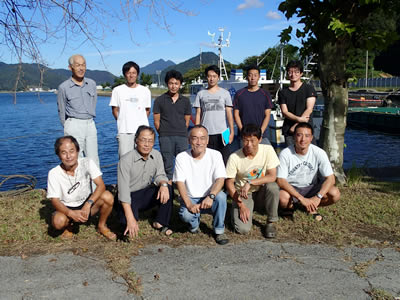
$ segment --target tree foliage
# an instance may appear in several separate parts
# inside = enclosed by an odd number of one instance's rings
[[[140,78],[140,83],[145,86],[150,86],[152,83],[152,75],[150,74],[141,73]]]
[[[344,182],[345,178],[342,166],[343,162],[343,155],[344,135],[346,124],[348,98],[347,89],[347,80],[350,75],[346,71],[348,53],[354,49],[382,49],[394,42],[398,37],[395,30],[395,26],[399,13],[399,0],[393,0],[289,0],[281,2],[279,9],[289,19],[295,16],[304,27],[297,29],[295,35],[303,44],[303,52],[312,52],[318,54],[318,67],[322,90],[325,100],[324,120],[320,138],[322,146],[327,152],[334,169],[335,174],[339,181]],[[281,32],[281,41],[286,43],[290,40],[293,28],[290,26]]]

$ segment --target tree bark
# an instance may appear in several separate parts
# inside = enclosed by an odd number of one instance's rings
[[[347,120],[348,94],[346,72],[345,64],[346,58],[346,41],[337,40],[335,44],[328,42],[322,42],[319,54],[319,66],[322,91],[324,96],[324,116],[320,138],[320,144],[327,153],[335,174],[336,178],[339,183],[346,183],[346,177],[343,168],[343,160],[344,138]]]

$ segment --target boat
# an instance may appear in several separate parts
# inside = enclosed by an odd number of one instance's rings
[[[281,47],[280,58],[280,79],[268,79],[266,69],[260,69],[260,75],[259,86],[269,92],[272,98],[273,107],[271,111],[270,119],[267,132],[269,140],[274,148],[279,149],[286,147],[284,136],[282,132],[284,118],[277,101],[277,96],[280,89],[290,84],[289,80],[285,79],[285,67],[283,64],[283,47]],[[236,91],[249,85],[247,81],[244,77],[243,69],[232,69],[229,78],[225,78],[226,70],[222,54],[222,48],[228,46],[229,46],[229,41],[225,44],[223,44],[223,29],[220,28],[221,35],[217,43],[213,44],[219,49],[219,67],[221,71],[220,82],[219,80],[218,86],[229,91],[233,101]],[[323,113],[323,105],[316,105],[312,116],[313,118],[314,135],[318,140],[322,123]],[[207,89],[207,81],[204,81],[199,78],[190,83],[190,98],[192,105],[199,90]],[[235,136],[237,132],[236,125],[235,126]],[[258,62],[261,63],[262,59]]]
[[[349,108],[347,116],[347,125],[354,127],[368,130],[384,132],[385,133],[399,135],[400,133],[400,108],[396,107],[378,107],[374,108],[372,107],[356,108],[352,107],[354,108]]]

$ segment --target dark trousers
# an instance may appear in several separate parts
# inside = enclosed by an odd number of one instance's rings
[[[170,196],[168,202],[163,205],[157,197],[159,187],[152,185],[145,188],[131,193],[131,206],[133,214],[136,220],[139,220],[139,211],[145,211],[154,207],[155,206],[159,206],[159,207],[155,221],[159,223],[163,226],[168,226],[170,221],[172,211],[173,199],[173,193],[172,186],[168,185],[169,193]],[[126,220],[124,212],[121,204],[119,210],[119,215],[120,223],[126,225]]]
[[[170,181],[173,177],[173,172],[175,159],[177,155],[181,152],[188,150],[188,141],[187,137],[183,136],[160,136],[159,139],[160,147],[160,151],[163,159],[165,171],[168,178]]]
[[[224,162],[225,166],[231,152],[230,145],[226,145],[226,147],[223,143],[221,134],[216,134],[214,135],[209,135],[209,142],[207,146],[208,148],[213,149],[219,151],[222,155]]]

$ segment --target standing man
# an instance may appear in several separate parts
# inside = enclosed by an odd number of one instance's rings
[[[86,223],[90,217],[94,215],[98,212],[100,213],[98,224],[98,232],[111,241],[116,239],[116,235],[110,231],[106,224],[107,219],[112,210],[114,199],[112,194],[106,190],[104,183],[101,176],[102,174],[100,170],[90,158],[78,158],[80,146],[75,138],[71,136],[65,136],[57,139],[54,146],[56,154],[62,163],[49,171],[48,178],[47,198],[51,199],[51,202],[55,210],[52,216],[52,226],[58,230],[64,230],[60,238],[67,239],[73,237],[73,223]],[[92,194],[91,185],[92,180],[96,185],[96,188]]]
[[[225,148],[226,144],[231,144],[234,138],[234,133],[232,109],[232,100],[229,92],[226,90],[218,86],[220,71],[216,65],[211,65],[205,69],[205,73],[208,82],[208,86],[206,90],[202,90],[198,92],[193,106],[196,108],[196,125],[200,124],[207,128],[209,135],[209,139],[208,148],[214,149],[220,151],[223,156],[225,165],[230,154],[227,148]],[[224,143],[223,140],[222,133],[228,129],[229,128],[229,136],[228,143]]]
[[[111,99],[109,104],[112,108],[112,114],[117,121],[118,133],[117,137],[119,145],[119,158],[134,148],[135,133],[140,125],[149,125],[148,118],[151,106],[151,93],[149,89],[137,83],[137,79],[140,72],[140,68],[135,62],[129,61],[123,65],[122,70],[124,76],[126,80],[126,84],[118,86],[113,89]]]
[[[312,119],[311,117],[316,99],[316,93],[313,86],[302,82],[301,78],[303,74],[303,64],[299,61],[291,61],[287,64],[286,69],[290,82],[290,86],[279,91],[278,96],[278,100],[283,114],[285,118],[282,131],[284,135],[287,146],[294,144],[293,133],[296,125],[301,122],[309,122],[312,126]]]
[[[209,141],[207,130],[203,125],[195,125],[191,130],[189,136],[189,141],[191,145],[191,150],[187,150],[177,155],[173,179],[176,183],[180,194],[181,207],[180,205],[179,215],[183,221],[189,224],[191,233],[199,233],[200,213],[208,213],[213,215],[213,226],[215,234],[215,239],[218,244],[223,245],[229,242],[224,233],[224,223],[227,205],[226,198],[226,194],[221,190],[224,184],[226,174],[222,156],[218,151],[206,147]]]
[[[336,203],[340,198],[340,192],[338,188],[334,186],[335,179],[331,165],[326,152],[322,149],[312,144],[313,134],[313,129],[310,124],[304,122],[297,125],[294,132],[294,140],[295,144],[284,149],[280,154],[280,165],[278,169],[277,182],[281,189],[280,194],[280,206],[284,209],[292,209],[299,205],[303,206],[309,214],[313,216],[315,220],[321,221],[322,217],[317,210],[319,206],[326,206]],[[323,182],[318,182],[318,172],[325,178]]]
[[[154,120],[154,125],[159,135],[160,151],[162,155],[167,176],[171,185],[172,183],[174,161],[177,154],[188,149],[187,132],[191,115],[191,107],[190,100],[186,97],[182,96],[179,92],[183,81],[183,77],[181,73],[175,70],[167,71],[165,78],[165,82],[168,87],[168,91],[162,95],[155,99],[153,108]]]
[[[96,113],[97,93],[96,84],[93,80],[84,77],[86,70],[86,61],[82,55],[76,54],[69,57],[69,68],[72,72],[72,77],[59,85],[58,89],[57,100],[59,117],[64,129],[64,135],[70,135],[75,137],[79,144],[80,148],[79,157],[85,156],[92,159],[98,167],[100,166],[98,154],[97,132],[94,120]]]
[[[266,212],[268,217],[265,229],[265,237],[273,239],[276,235],[276,229],[274,223],[278,221],[279,187],[275,182],[276,178],[276,169],[279,164],[279,160],[272,146],[260,144],[262,139],[260,127],[254,124],[247,124],[242,129],[241,135],[243,147],[230,156],[226,167],[227,173],[226,187],[229,194],[233,198],[232,209],[232,222],[236,231],[241,234],[246,234],[251,230],[252,224],[252,218],[255,202],[259,202]]]
[[[155,132],[151,127],[142,125],[137,130],[135,137],[136,148],[127,153],[121,157],[118,166],[118,188],[119,200],[122,205],[122,211],[119,211],[120,221],[125,227],[124,235],[128,235],[132,238],[138,235],[139,229],[138,220],[140,211],[147,210],[155,206],[159,206],[157,216],[152,226],[164,234],[169,236],[173,233],[168,227],[171,216],[173,200],[172,195],[172,187],[166,183],[169,181],[165,174],[164,168],[161,156],[159,152],[153,148],[155,140]]]
[[[269,92],[259,87],[258,82],[260,78],[260,69],[256,66],[250,66],[247,70],[247,76],[248,86],[239,90],[235,95],[234,102],[234,115],[235,121],[240,132],[245,124],[256,124],[261,128],[262,136],[261,144],[269,144],[270,143],[267,137],[267,130],[270,118],[271,109],[273,108],[271,97]]]

